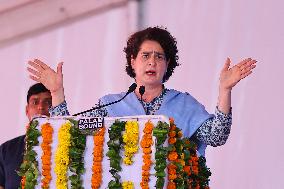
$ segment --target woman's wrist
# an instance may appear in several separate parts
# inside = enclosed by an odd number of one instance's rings
[[[219,93],[227,94],[231,93],[232,89],[233,88],[222,86],[224,85],[219,85]]]
[[[64,88],[61,88],[55,91],[51,92],[52,100],[52,105],[53,107],[57,106],[63,102],[65,101]]]
[[[230,112],[231,104],[231,89],[221,88],[220,86],[219,90],[218,107],[220,111],[226,114],[228,114]]]

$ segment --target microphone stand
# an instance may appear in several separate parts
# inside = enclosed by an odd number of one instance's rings
[[[123,100],[125,97],[136,89],[137,85],[136,83],[133,83],[129,88],[126,94],[120,99],[113,102],[108,103],[103,105],[100,105],[96,107],[94,107],[88,110],[83,111],[79,113],[73,114],[73,116],[78,116],[78,115],[93,111],[94,110],[98,109],[114,104],[119,102]]]

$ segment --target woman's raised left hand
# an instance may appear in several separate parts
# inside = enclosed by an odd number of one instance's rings
[[[243,60],[239,63],[231,67],[231,61],[228,57],[221,72],[220,77],[220,89],[223,90],[232,90],[233,87],[241,80],[252,74],[252,70],[256,67],[256,60],[249,58]]]

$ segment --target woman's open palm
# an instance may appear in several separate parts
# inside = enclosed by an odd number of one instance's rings
[[[41,61],[37,59],[30,61],[27,63],[32,67],[28,67],[27,69],[30,73],[30,75],[29,77],[33,80],[41,83],[52,93],[56,92],[61,89],[63,88],[63,80],[62,67],[63,63],[62,62],[57,65],[57,71],[55,71],[52,69],[47,65]]]
[[[223,89],[228,90],[226,89],[231,90],[238,82],[246,77],[251,74],[253,69],[256,67],[256,63],[257,61],[250,58],[244,60],[230,68],[231,62],[231,61],[228,57],[221,72],[220,77],[220,87]]]

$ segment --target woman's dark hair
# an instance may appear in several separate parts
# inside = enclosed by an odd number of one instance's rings
[[[27,103],[29,103],[29,100],[32,95],[34,95],[44,92],[51,92],[41,83],[37,83],[33,85],[29,88],[27,95]]]
[[[127,42],[127,46],[123,49],[126,54],[127,63],[126,66],[126,71],[129,76],[133,78],[135,78],[135,74],[133,69],[131,65],[131,58],[135,59],[140,49],[141,44],[146,40],[150,40],[155,41],[159,43],[163,49],[166,57],[166,60],[169,61],[168,67],[165,75],[162,82],[166,82],[172,74],[173,73],[176,66],[179,66],[178,59],[179,59],[178,54],[178,50],[176,45],[177,43],[175,38],[168,32],[166,28],[158,27],[149,27],[149,28],[139,31],[135,33],[130,36]]]

